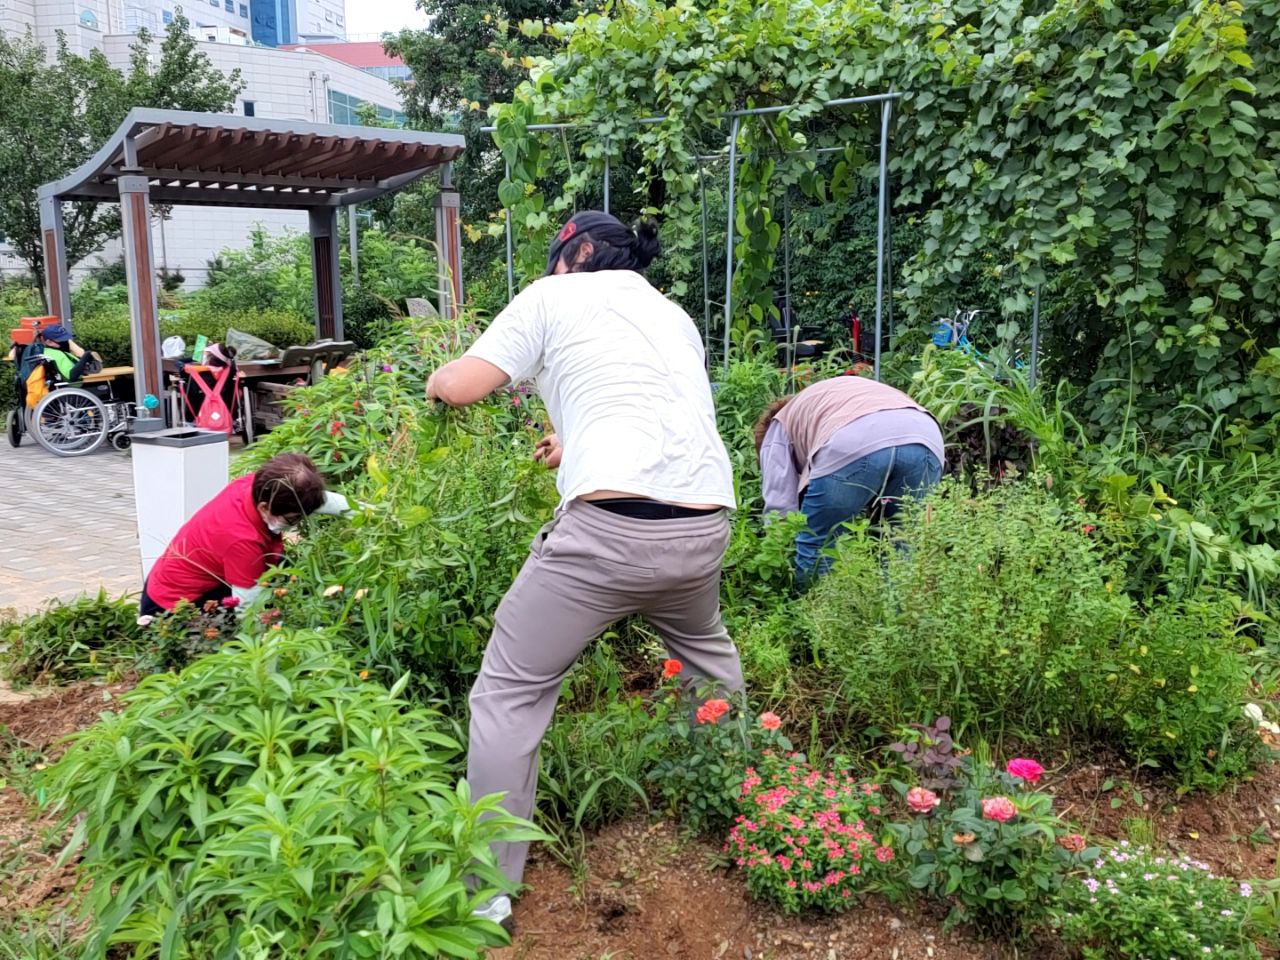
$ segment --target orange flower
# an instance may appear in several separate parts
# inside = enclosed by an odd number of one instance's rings
[[[662,675],[663,679],[670,679],[681,673],[683,666],[680,660],[674,659],[668,659],[664,661]]]
[[[724,699],[713,699],[705,702],[696,712],[696,719],[699,724],[716,723],[718,719],[729,711],[729,704]]]
[[[959,846],[965,846],[974,842],[976,838],[974,833],[955,833],[952,838],[953,843]]]
[[[781,718],[776,714],[772,712],[766,712],[760,715],[759,720],[761,727],[766,730],[771,731],[779,729],[782,723]]]

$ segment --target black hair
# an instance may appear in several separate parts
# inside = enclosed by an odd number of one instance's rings
[[[646,269],[661,252],[657,222],[650,218],[643,218],[630,228],[622,224],[600,224],[579,232],[565,243],[560,252],[560,258],[571,273],[610,270],[632,270],[643,275]],[[592,245],[592,253],[580,263],[576,262],[580,250],[586,242]]]

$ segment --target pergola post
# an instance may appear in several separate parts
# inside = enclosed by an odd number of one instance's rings
[[[70,325],[70,293],[61,200],[56,196],[40,197],[39,206],[44,260],[45,286],[48,308],[51,314],[59,317],[63,324]]]
[[[445,167],[441,177],[441,188],[434,201],[436,218],[436,239],[438,250],[438,282],[441,316],[448,319],[456,317],[463,302],[460,208],[460,196],[452,181],[452,163]]]
[[[314,286],[314,299],[317,339],[343,339],[342,293],[340,275],[338,219],[337,207],[315,207],[308,211],[309,216]]]
[[[146,176],[124,175],[117,180],[121,207],[123,245],[130,309],[132,347],[137,414],[132,428],[138,432],[162,429],[165,425],[163,376],[149,198],[149,181]],[[154,406],[146,403],[147,397],[154,397]]]

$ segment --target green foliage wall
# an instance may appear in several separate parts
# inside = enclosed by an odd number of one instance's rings
[[[564,44],[554,56],[535,65],[511,102],[495,110],[499,144],[514,173],[498,191],[518,227],[522,267],[532,272],[553,226],[610,159],[638,153],[661,212],[678,225],[672,256],[688,276],[700,251],[694,155],[725,148],[725,108],[800,103],[784,115],[745,120],[738,145],[743,161],[736,218],[739,330],[761,323],[776,281],[781,196],[792,189],[817,203],[846,203],[871,167],[880,113],[857,108],[823,113],[820,102],[872,91],[899,90],[892,153],[896,217],[918,216],[922,234],[913,249],[900,250],[902,308],[916,325],[961,305],[956,289],[979,266],[1007,321],[1028,322],[1031,290],[1042,282],[1055,307],[1046,313],[1046,350],[1076,376],[1093,380],[1089,418],[1104,428],[1117,425],[1130,406],[1146,412],[1157,429],[1186,429],[1183,401],[1236,418],[1273,414],[1280,272],[1280,2],[959,0],[946,5],[916,0],[888,8],[868,3],[757,4],[742,0],[664,4],[638,0],[551,30]],[[595,135],[565,166],[560,143],[527,130],[531,122],[580,119]],[[829,170],[808,149],[848,145]],[[671,118],[663,124],[638,124],[652,114]]]

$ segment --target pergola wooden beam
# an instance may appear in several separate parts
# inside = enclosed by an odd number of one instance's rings
[[[71,199],[121,203],[139,415],[134,429],[160,429],[167,404],[144,405],[146,395],[163,398],[150,204],[157,204],[308,210],[311,238],[318,337],[342,338],[342,307],[338,265],[337,208],[363,203],[399,189],[432,172],[440,173],[442,189],[436,203],[443,314],[453,316],[462,301],[462,290],[458,196],[451,179],[452,163],[466,147],[462,136],[417,131],[303,123],[164,110],[132,110],[111,138],[89,161],[63,179],[40,187],[39,196],[46,260],[46,280],[51,307],[64,321],[71,322],[65,248],[62,242],[62,203]]]

